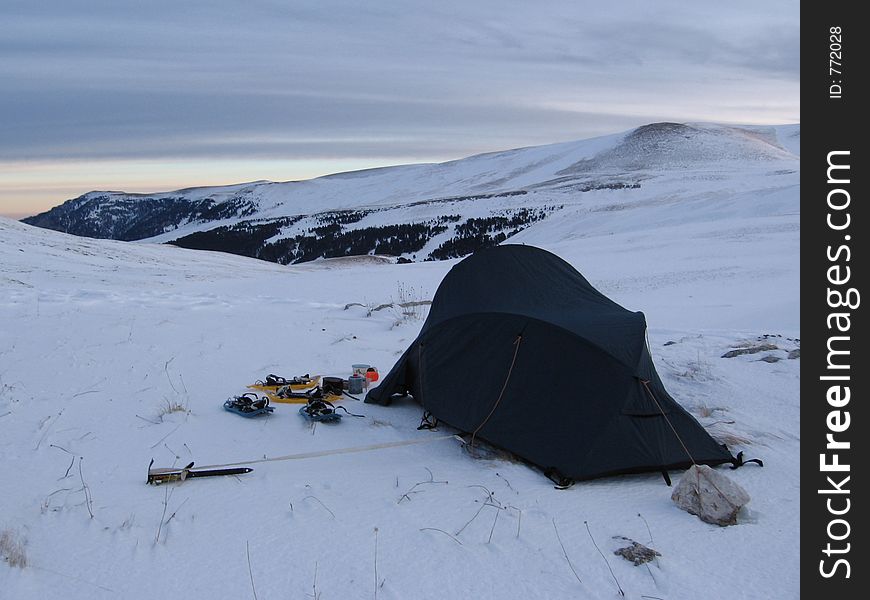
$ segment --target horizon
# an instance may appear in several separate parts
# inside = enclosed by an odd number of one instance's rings
[[[303,8],[266,3],[241,7],[229,2],[152,3],[148,8],[105,3],[98,11],[78,0],[51,0],[48,7],[12,2],[0,6],[0,16],[8,26],[0,34],[8,59],[0,67],[9,91],[0,98],[0,110],[7,117],[0,134],[0,214],[16,218],[38,214],[89,191],[110,189],[141,193],[260,180],[291,181],[368,168],[453,160],[481,153],[591,138],[659,121],[773,125],[799,123],[799,3],[788,0],[761,4],[746,1],[724,7],[687,5],[676,1],[615,7],[562,2],[545,9],[496,3],[409,6],[400,2],[369,7],[338,0]]]
[[[388,169],[394,167],[407,166],[421,164],[437,164],[470,158],[480,155],[533,147],[538,147],[591,139],[603,136],[594,136],[590,138],[586,138],[556,142],[534,146],[524,146],[491,150],[460,157],[451,157],[439,160],[422,160],[404,163],[378,164],[322,173],[317,173],[307,177],[285,180],[268,179],[268,178],[239,181],[225,181],[214,183],[188,185],[184,184],[173,187],[165,187],[157,189],[149,188],[127,187],[130,189],[117,189],[105,188],[85,190],[78,194],[61,200],[57,203],[37,213],[27,213],[11,214],[0,211],[0,216],[20,220],[46,212],[66,202],[77,198],[88,193],[101,192],[148,196],[187,189],[194,189],[228,187],[264,182],[273,183],[284,183],[296,181],[305,181],[322,177],[375,169]],[[799,122],[754,124],[740,123],[707,123],[710,124],[738,127],[795,126],[801,126]],[[625,131],[619,131],[604,135],[616,135]],[[639,127],[653,123],[642,123]],[[632,128],[626,131],[631,131],[637,128]],[[684,121],[683,124],[692,124]]]

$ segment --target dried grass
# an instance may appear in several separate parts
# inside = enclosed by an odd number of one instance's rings
[[[27,567],[27,558],[25,549],[26,541],[18,534],[9,529],[5,529],[0,534],[0,555],[7,561],[10,566],[22,568]]]

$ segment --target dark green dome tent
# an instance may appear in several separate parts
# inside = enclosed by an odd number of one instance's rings
[[[685,468],[694,463],[713,465],[736,461],[727,449],[713,440],[700,424],[668,394],[654,368],[646,340],[646,323],[643,313],[628,311],[598,292],[572,265],[542,249],[521,245],[503,245],[479,251],[455,265],[440,284],[420,334],[379,385],[368,393],[365,402],[389,405],[395,396],[410,394],[436,418],[561,477],[582,480],[608,475]]]

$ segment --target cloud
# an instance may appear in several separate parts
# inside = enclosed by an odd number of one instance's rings
[[[0,5],[0,73],[5,91],[0,97],[0,162],[191,157],[384,159],[460,157],[474,152],[573,139],[624,129],[657,119],[754,122],[795,120],[799,113],[799,3],[795,1],[690,3],[684,1],[632,2],[432,2],[323,0],[316,2],[198,0],[131,3],[108,0],[50,0],[38,3],[9,0]]]
[[[596,114],[520,104],[509,99],[483,104],[472,99],[436,100],[318,94],[255,92],[234,89],[222,94],[189,91],[94,91],[74,90],[59,96],[16,92],[0,95],[0,114],[41,114],[38,122],[32,119],[10,119],[3,127],[4,142],[0,146],[0,160],[68,158],[223,156],[231,155],[312,158],[335,156],[372,155],[399,158],[405,153],[416,156],[454,154],[458,156],[469,149],[498,149],[513,137],[532,138],[540,142],[555,141],[552,137],[579,137],[586,121],[598,120],[607,124],[609,130],[628,127],[632,120],[618,115]],[[539,127],[548,132],[544,138],[536,132]]]

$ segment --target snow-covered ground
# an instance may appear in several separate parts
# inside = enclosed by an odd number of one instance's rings
[[[785,358],[799,346],[799,207],[796,175],[757,172],[746,180],[709,178],[699,192],[673,184],[632,203],[622,189],[591,196],[510,239],[543,247],[567,259],[603,292],[627,308],[646,312],[654,361],[670,393],[733,449],[766,462],[728,473],[753,498],[736,526],[719,529],[675,508],[660,475],[624,476],[585,482],[560,492],[536,470],[498,456],[473,457],[441,432],[416,431],[421,410],[413,404],[382,407],[346,400],[344,406],[365,418],[345,417],[339,425],[310,427],[291,405],[278,405],[269,418],[246,420],[224,411],[221,403],[267,373],[348,375],[351,363],[368,362],[385,374],[420,329],[426,310],[409,317],[388,309],[368,314],[368,307],[400,299],[430,299],[454,261],[399,265],[368,258],[327,260],[288,267],[227,255],[158,245],[89,240],[0,219],[0,532],[21,543],[28,565],[20,569],[0,560],[0,598],[10,598],[429,598],[615,598],[620,585],[628,598],[790,598],[798,596],[799,502],[799,358]],[[427,440],[420,444],[292,461],[258,463],[251,474],[156,487],[145,485],[146,465],[216,464],[400,441]],[[623,543],[613,536],[625,536],[660,551],[660,559],[637,567],[612,553]],[[721,359],[733,347],[764,342],[778,349]]]

